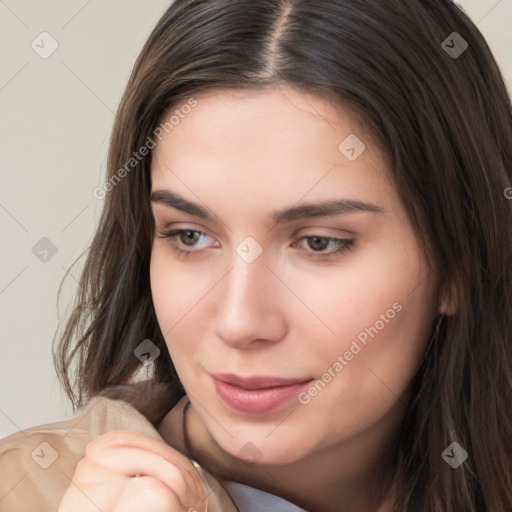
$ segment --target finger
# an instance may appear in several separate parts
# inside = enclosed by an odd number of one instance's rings
[[[163,442],[159,440],[146,435],[135,432],[123,430],[114,430],[105,433],[90,442],[89,445],[93,446],[100,445],[103,447],[110,446],[130,446],[143,448],[147,450],[156,453],[166,454],[172,458],[178,460],[185,462],[189,462],[188,458],[175,449]]]
[[[166,512],[191,511],[201,512],[206,506],[207,500],[195,493],[186,492],[181,495],[174,489],[169,487],[159,479],[149,476],[143,476],[136,478],[131,478],[97,465],[84,457],[77,466],[71,484],[61,502],[58,512],[123,512],[149,510],[155,512],[161,508]]]
[[[90,442],[87,447],[86,452],[93,452],[97,449],[103,450],[108,447],[122,446],[140,448],[147,450],[161,456],[170,462],[179,466],[195,476],[197,472],[191,463],[189,459],[177,450],[163,442],[145,435],[134,432],[121,430],[117,430],[108,432]]]
[[[177,512],[186,511],[190,508],[181,502],[178,497],[159,480],[149,476],[144,476],[137,478],[130,478],[124,489],[111,512],[139,512],[146,510],[153,512]]]
[[[127,447],[110,447],[101,451],[95,450],[87,453],[85,459],[93,464],[102,468],[107,471],[127,476],[136,475],[147,475],[159,480],[179,495],[183,496],[192,492],[197,493],[198,489],[194,480],[183,469],[159,455],[139,448]],[[92,472],[85,463],[79,470],[77,475],[81,482],[86,483],[99,482],[102,475],[97,471]]]
[[[171,463],[179,467],[186,472],[184,476],[189,475],[192,480],[197,491],[206,495],[205,487],[203,482],[197,471],[188,458],[175,449],[163,442],[145,435],[134,432],[122,430],[118,430],[108,432],[90,442],[86,450],[86,455],[89,453],[94,454],[100,450],[102,451],[108,447],[123,446],[130,446],[143,449],[161,456]]]
[[[176,512],[190,509],[183,505],[173,491],[160,481],[148,476],[136,478],[123,477],[122,485],[112,486],[109,481],[92,483],[84,483],[79,486],[73,485],[68,489],[59,506],[59,512],[138,512],[150,510],[152,512]]]

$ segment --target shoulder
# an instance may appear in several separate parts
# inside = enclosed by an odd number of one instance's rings
[[[90,438],[85,414],[89,407],[86,407],[77,417],[29,428],[0,439],[0,510],[8,510],[14,512],[25,510],[57,510],[60,499],[69,485],[70,480]]]
[[[15,433],[0,440],[0,511],[23,512],[34,509],[39,512],[56,511],[70,483],[77,465],[84,456],[88,443],[101,435],[114,430],[126,430],[147,435],[165,442],[155,427],[172,408],[182,404],[182,393],[170,384],[153,385],[148,383],[135,384],[126,384],[108,387],[92,398],[81,412],[73,418],[37,426]],[[226,512],[229,508],[213,508],[212,512],[219,510]]]
[[[55,511],[70,483],[78,462],[83,458],[87,444],[93,439],[109,431],[119,429],[134,430],[151,435],[153,429],[148,420],[126,402],[97,395],[91,399],[83,410],[73,418],[32,427],[0,439],[0,510],[19,512],[30,510],[38,510],[38,512]]]

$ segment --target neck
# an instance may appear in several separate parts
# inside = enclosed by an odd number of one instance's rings
[[[191,403],[183,422],[184,429],[178,434],[178,422],[172,428],[163,421],[160,430],[163,438],[184,454],[197,462],[220,481],[229,480],[241,483],[281,497],[305,509],[318,512],[391,512],[391,506],[387,495],[389,479],[392,473],[392,454],[397,433],[405,408],[398,402],[397,407],[377,424],[349,440],[307,456],[296,462],[280,465],[251,464],[229,454],[215,441]],[[187,436],[194,443],[186,443]]]

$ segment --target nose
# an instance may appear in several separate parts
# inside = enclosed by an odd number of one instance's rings
[[[214,324],[215,334],[225,343],[234,348],[242,348],[258,346],[277,342],[284,337],[287,329],[284,303],[283,286],[267,265],[267,260],[263,253],[255,261],[248,263],[235,252],[231,261],[231,268],[216,288],[217,292],[215,299],[217,305]]]

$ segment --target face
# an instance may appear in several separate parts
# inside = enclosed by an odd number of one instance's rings
[[[210,91],[194,97],[198,102],[159,141],[152,156],[152,206],[156,225],[150,269],[152,294],[157,318],[179,377],[195,409],[217,443],[229,454],[240,457],[252,449],[261,463],[282,465],[351,440],[384,420],[396,407],[423,357],[431,323],[437,311],[436,284],[393,187],[383,158],[348,114],[319,98],[282,86],[261,92]],[[266,377],[251,384],[260,390],[250,390],[217,381],[211,374],[232,374],[241,378]],[[275,382],[266,378],[293,379],[297,383]]]

